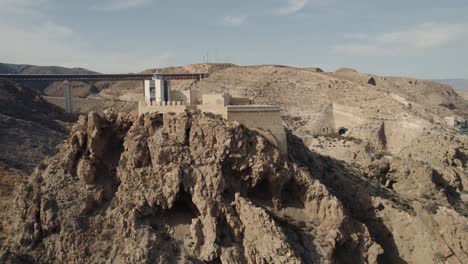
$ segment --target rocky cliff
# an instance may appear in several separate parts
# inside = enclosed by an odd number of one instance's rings
[[[18,187],[6,231],[8,237],[3,245],[0,260],[7,263],[29,262],[76,263],[116,262],[121,263],[375,263],[428,263],[440,261],[451,263],[466,263],[467,237],[466,229],[467,219],[448,204],[431,204],[425,201],[402,196],[372,181],[369,177],[341,162],[309,150],[299,138],[289,133],[290,157],[283,156],[263,137],[237,123],[231,123],[215,116],[190,113],[163,116],[156,114],[138,117],[107,111],[82,116],[74,126],[68,139],[60,148],[60,153],[39,165],[27,183]],[[374,175],[382,175],[385,165],[376,166]]]
[[[263,137],[237,123],[229,123],[219,118],[188,113],[177,116],[148,115],[138,118],[109,111],[102,114],[93,113],[81,117],[58,154],[39,165],[27,184],[20,187],[16,195],[8,231],[9,236],[4,245],[1,260],[5,262],[23,261],[28,262],[83,263],[110,261],[121,263],[173,263],[177,261],[195,263],[307,263],[314,262],[327,263],[350,260],[374,263],[383,252],[382,247],[374,241],[366,226],[352,217],[339,199],[309,171],[283,156]]]
[[[351,69],[340,69],[330,74],[314,69],[274,66],[191,65],[183,67],[163,69],[168,72],[210,71],[211,77],[198,83],[180,82],[172,88],[179,89],[191,88],[195,94],[227,91],[236,96],[250,96],[258,103],[281,105],[284,124],[288,129],[289,157],[282,156],[262,137],[238,124],[227,122],[214,116],[189,113],[178,116],[151,115],[138,118],[128,114],[94,113],[81,117],[57,155],[42,162],[25,185],[0,167],[1,214],[0,241],[3,245],[0,262],[79,263],[87,262],[234,263],[467,263],[468,197],[468,137],[445,124],[444,117],[456,114],[465,115],[468,103],[448,86],[407,78],[383,77],[359,73]],[[26,135],[35,134],[52,141],[39,145],[53,147],[66,137],[63,131],[57,136],[50,131],[63,121],[54,121],[54,110],[42,111],[40,96],[30,96],[35,103],[27,108],[28,99],[12,105],[14,109],[38,109],[26,113],[35,119],[8,118],[0,139],[24,137],[1,154],[6,157],[23,152],[38,161],[48,154],[37,152]],[[119,92],[137,95],[142,89],[125,90],[119,88]],[[118,98],[129,94],[105,94],[106,88],[100,95]],[[17,100],[4,96],[3,103]],[[12,197],[14,183],[19,186]],[[19,122],[25,127],[11,126]]]

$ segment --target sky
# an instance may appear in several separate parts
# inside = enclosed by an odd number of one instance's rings
[[[79,0],[0,0],[0,62],[86,68],[104,73],[117,73],[138,72],[144,69],[204,62],[227,62],[240,65],[277,64],[301,67],[320,67],[328,72],[340,67],[349,67],[365,72],[389,76],[408,76],[427,79],[448,78],[468,78],[468,0],[235,0]]]

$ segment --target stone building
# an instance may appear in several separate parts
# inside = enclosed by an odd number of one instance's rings
[[[154,79],[156,80],[145,81],[144,94],[145,101],[139,103],[139,115],[147,113],[180,113],[187,110],[192,111],[197,109],[203,112],[208,112],[219,115],[230,121],[236,121],[253,130],[255,130],[264,136],[271,142],[278,147],[281,153],[287,154],[287,144],[286,135],[280,114],[280,108],[277,106],[253,104],[252,100],[248,98],[233,97],[227,93],[221,94],[217,93],[213,94],[205,94],[201,95],[201,104],[196,101],[191,90],[179,91],[172,91],[170,87],[170,81]]]

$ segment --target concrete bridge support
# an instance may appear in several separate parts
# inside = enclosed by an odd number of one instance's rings
[[[72,102],[70,89],[69,82],[70,81],[66,80],[64,82],[64,91],[65,105],[65,109],[67,113],[72,113]]]

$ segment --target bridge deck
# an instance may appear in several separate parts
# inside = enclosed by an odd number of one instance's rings
[[[208,77],[207,73],[192,73],[190,74],[0,74],[0,78],[3,78],[18,81],[36,80],[51,81],[97,81],[106,80],[111,81],[134,80],[150,80],[154,78],[165,80],[184,80],[195,79],[199,80]]]

